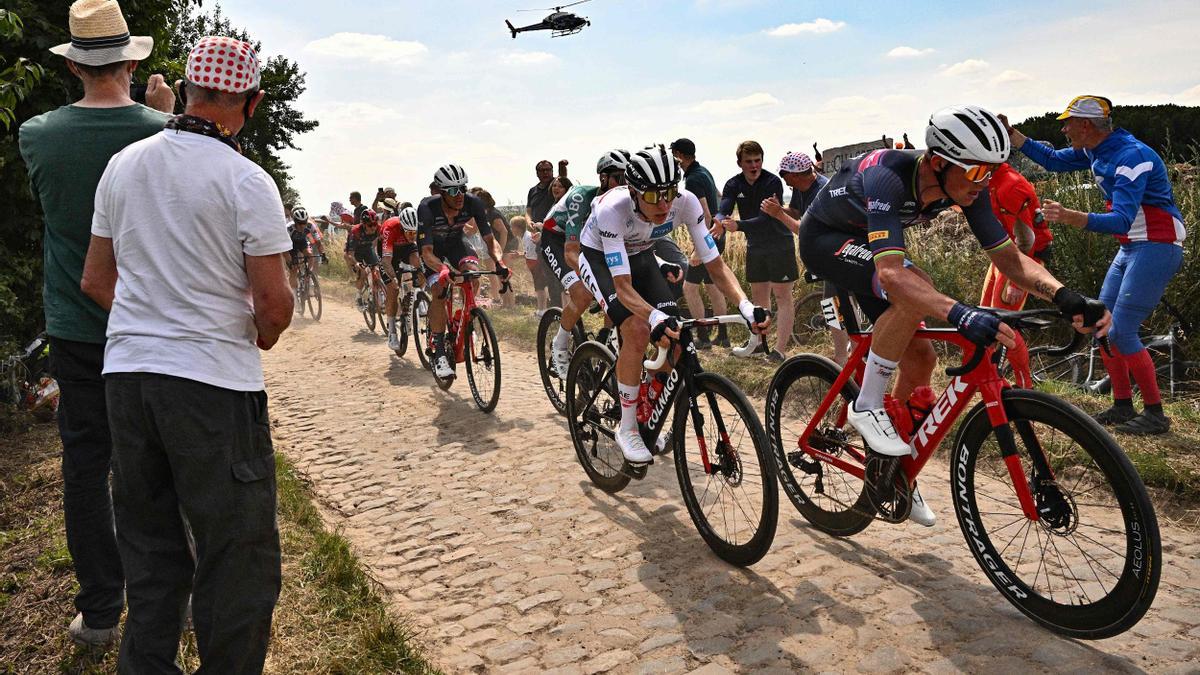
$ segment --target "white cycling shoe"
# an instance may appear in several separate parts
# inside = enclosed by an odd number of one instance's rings
[[[571,355],[570,349],[564,349],[552,348],[552,366],[559,379],[566,380]]]
[[[394,329],[389,332],[388,341],[388,345],[389,349],[396,351],[401,348],[401,345],[398,334]]]
[[[910,512],[909,519],[914,522],[926,527],[931,527],[935,525],[936,521],[936,517],[934,513],[922,498],[914,483],[912,493],[912,504]]]
[[[615,436],[616,442],[628,464],[639,465],[649,464],[653,462],[653,456],[647,448],[637,429],[619,429]]]
[[[746,343],[742,347],[733,348],[731,351],[734,356],[741,357],[750,357],[760,348],[761,342],[761,337],[757,334],[752,333]]]
[[[911,447],[899,437],[885,409],[881,408],[859,412],[852,403],[849,408],[847,418],[850,423],[859,433],[870,448],[879,454],[895,457],[905,456],[911,453]]]
[[[455,373],[446,354],[442,353],[435,356],[434,363],[434,374],[440,379],[445,379],[453,377]]]

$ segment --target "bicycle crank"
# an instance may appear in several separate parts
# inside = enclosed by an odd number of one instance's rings
[[[911,489],[904,473],[900,468],[899,458],[881,455],[869,450],[865,469],[866,487],[868,496],[877,513],[877,517],[887,522],[898,523],[905,521],[909,516],[912,504]]]

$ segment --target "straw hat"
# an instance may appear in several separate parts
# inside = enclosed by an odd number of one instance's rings
[[[149,56],[153,48],[153,38],[146,36],[130,36],[126,21],[116,0],[79,0],[71,5],[69,13],[69,24],[71,41],[51,48],[51,52],[78,63],[91,66],[100,66],[121,61],[134,60],[140,61]]]

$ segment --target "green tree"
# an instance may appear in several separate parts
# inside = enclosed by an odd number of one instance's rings
[[[261,63],[261,88],[267,92],[254,117],[250,119],[238,137],[245,155],[265,169],[274,179],[282,195],[290,195],[294,202],[296,195],[290,184],[289,167],[279,158],[278,152],[285,148],[296,149],[295,137],[318,127],[318,121],[305,119],[303,115],[295,106],[296,99],[306,90],[305,76],[297,63],[283,56],[272,56]],[[196,14],[189,7],[171,38],[168,54],[173,62],[180,64],[180,77],[190,49],[202,36],[215,35],[233,37],[253,45],[254,49],[261,54],[262,46],[244,29],[234,27],[218,5],[209,14]]]
[[[1200,106],[1160,105],[1140,105],[1114,106],[1112,116],[1115,124],[1127,130],[1162,156],[1192,154],[1191,150],[1200,146]],[[1065,146],[1065,138],[1061,132],[1062,122],[1056,119],[1059,113],[1050,112],[1043,115],[1029,118],[1014,125],[1030,138],[1049,141],[1057,147]]]

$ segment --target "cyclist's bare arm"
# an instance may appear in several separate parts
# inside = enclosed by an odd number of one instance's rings
[[[935,317],[945,320],[956,301],[940,292],[916,270],[904,267],[904,255],[887,255],[875,258],[875,265],[880,283],[887,294],[889,302],[910,311],[919,312],[926,316]]]
[[[1058,290],[1064,286],[1044,267],[1029,257],[1021,254],[1012,246],[1007,246],[990,253],[991,260],[998,270],[1016,286],[1041,298],[1052,301]],[[1095,330],[1098,336],[1107,335],[1111,322],[1111,314],[1106,310],[1104,317],[1096,323]],[[1082,317],[1076,316],[1075,327],[1082,332]]]
[[[618,299],[624,307],[630,311],[635,317],[644,323],[648,323],[652,312],[654,308],[643,299],[634,288],[631,275],[624,274],[612,276]]]
[[[438,259],[434,253],[432,245],[423,245],[421,248],[421,257],[426,266],[433,270],[441,269],[442,261]]]
[[[81,282],[81,290],[106,311],[111,311],[118,273],[116,265],[112,239],[91,235],[90,243],[85,261]]]
[[[482,235],[489,257],[498,265],[503,266],[502,253],[494,235],[492,234]]]

